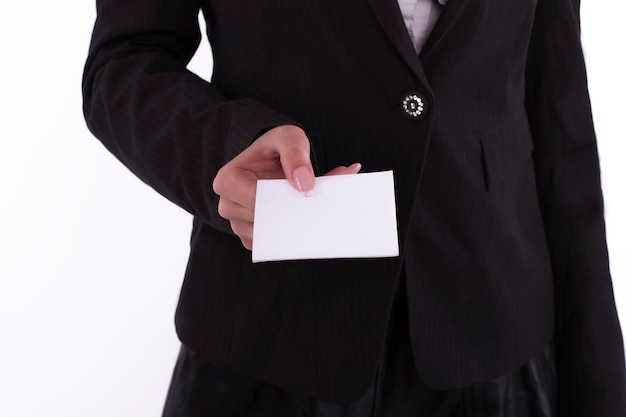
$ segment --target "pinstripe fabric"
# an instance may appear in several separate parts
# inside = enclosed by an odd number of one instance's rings
[[[578,30],[577,0],[449,0],[418,58],[396,1],[230,0],[97,0],[98,15],[84,77],[85,115],[90,128],[106,147],[148,185],[195,216],[191,253],[176,317],[177,334],[188,347],[253,378],[340,403],[359,396],[373,378],[401,265],[406,266],[411,336],[417,372],[428,385],[440,388],[459,387],[505,374],[537,353],[555,333],[560,376],[570,382],[560,385],[563,398],[579,398],[612,416],[624,409],[624,371],[622,337],[614,306],[606,249],[597,156]],[[217,213],[217,198],[210,186],[217,170],[268,128],[287,123],[303,125],[312,142],[318,173],[359,160],[367,171],[394,169],[402,256],[395,259],[345,260],[251,264],[250,256]],[[184,69],[199,41],[196,15],[202,8],[214,56],[214,73],[210,84]],[[420,91],[431,106],[425,118],[415,121],[402,114],[401,99],[407,91]],[[570,415],[590,415],[575,401]]]

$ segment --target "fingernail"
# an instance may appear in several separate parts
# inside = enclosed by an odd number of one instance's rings
[[[362,166],[360,163],[355,163],[351,165],[347,168],[351,171],[350,172],[358,173],[361,170]]]
[[[313,196],[314,180],[306,167],[298,167],[293,172],[293,176],[294,180],[297,185],[298,189],[302,195],[308,197]]]

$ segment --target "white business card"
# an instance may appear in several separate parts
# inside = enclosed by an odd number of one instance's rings
[[[317,177],[313,196],[305,197],[292,187],[287,180],[259,180],[257,184],[253,238],[252,262],[312,259],[392,257],[399,255],[393,171]]]

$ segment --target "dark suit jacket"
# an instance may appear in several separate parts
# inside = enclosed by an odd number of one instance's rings
[[[425,382],[435,388],[459,387],[505,374],[536,354],[554,336],[556,342],[562,415],[617,415],[624,412],[624,355],[608,267],[599,168],[580,42],[578,0],[450,0],[419,57],[414,51],[395,0],[97,0],[98,15],[84,77],[84,110],[89,127],[111,152],[147,184],[194,215],[190,257],[176,317],[178,336],[187,346],[252,377],[328,400],[345,401],[359,396],[374,376],[394,292],[403,264],[406,271],[411,332],[416,368]],[[219,214],[211,184],[216,172],[264,131],[280,124],[297,124],[304,127],[312,143],[318,173],[359,160],[368,172],[391,169],[395,172],[401,257],[389,259],[312,261],[255,264]],[[215,61],[212,82],[203,81],[185,69],[200,40],[196,14],[202,8]],[[422,93],[428,108],[420,120],[407,117],[400,102],[409,90]]]

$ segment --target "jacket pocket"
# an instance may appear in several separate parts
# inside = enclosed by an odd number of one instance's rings
[[[481,157],[485,187],[487,191],[491,192],[503,187],[515,178],[518,172],[524,164],[531,158],[533,149],[532,137],[526,116],[523,115],[505,124],[486,135],[481,140]]]

